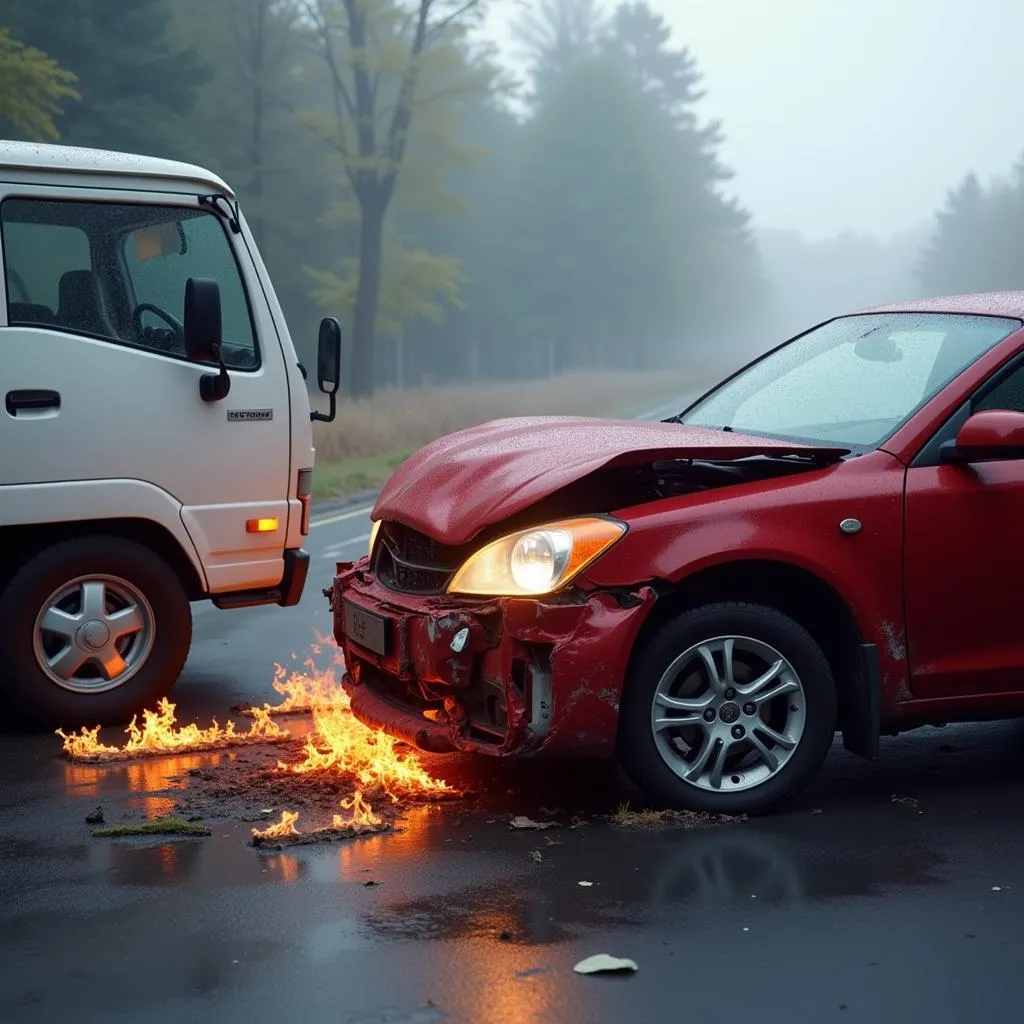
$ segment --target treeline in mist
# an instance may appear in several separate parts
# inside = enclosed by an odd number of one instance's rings
[[[594,0],[539,0],[525,5],[514,28],[526,79],[517,85],[478,31],[487,0],[0,0],[0,135],[167,156],[211,167],[235,187],[267,261],[301,356],[309,360],[320,315],[338,314],[350,349],[350,390],[365,396],[379,385],[540,376],[571,369],[655,367],[683,362],[689,352],[727,338],[755,316],[766,295],[747,213],[723,192],[731,173],[720,163],[721,126],[700,121],[693,108],[702,95],[697,62],[644,1],[603,7]]]

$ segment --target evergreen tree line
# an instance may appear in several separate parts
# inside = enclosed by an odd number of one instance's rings
[[[483,41],[479,23],[489,4],[418,0],[0,0],[0,135],[145,153],[209,165],[235,187],[271,272],[300,354],[309,360],[320,315],[338,314],[349,342],[353,390],[366,395],[376,386],[476,379],[526,378],[585,368],[654,368],[684,361],[688,352],[741,328],[764,296],[758,256],[745,211],[725,195],[730,173],[720,162],[721,128],[696,117],[702,82],[693,54],[671,40],[667,24],[644,2],[622,3],[605,15],[593,0],[535,0],[515,23],[516,43],[530,73],[515,78]],[[26,93],[33,69],[21,67],[17,87],[8,72],[29,59],[35,62],[33,116],[13,101]],[[376,134],[367,141],[359,130],[369,120]],[[402,91],[414,76],[412,100]]]

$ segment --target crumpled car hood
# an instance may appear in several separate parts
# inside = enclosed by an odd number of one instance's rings
[[[604,467],[685,458],[726,459],[756,455],[810,452],[845,454],[849,449],[793,443],[730,432],[667,423],[576,417],[527,417],[496,420],[447,435],[425,446],[401,465],[384,485],[371,517],[401,523],[447,545],[465,544],[485,527],[505,520],[560,489]]]

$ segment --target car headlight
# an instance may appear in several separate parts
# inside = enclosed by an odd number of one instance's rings
[[[484,546],[463,563],[448,586],[448,593],[484,596],[539,596],[551,593],[570,582],[576,575],[618,541],[626,531],[625,524],[609,518],[574,518],[560,521],[511,534]]]
[[[368,547],[368,555],[372,557],[374,547],[381,524],[381,521],[372,521]]]

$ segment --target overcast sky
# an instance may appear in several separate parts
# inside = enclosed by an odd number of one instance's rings
[[[722,118],[727,141],[721,153],[737,174],[729,186],[754,215],[757,227],[794,227],[813,239],[850,229],[886,237],[926,223],[952,186],[973,169],[984,179],[1007,173],[1024,151],[1024,0],[649,0],[674,26],[677,41],[690,47],[704,73],[703,116]],[[514,0],[496,0],[492,31],[499,42],[508,43],[503,26]]]

